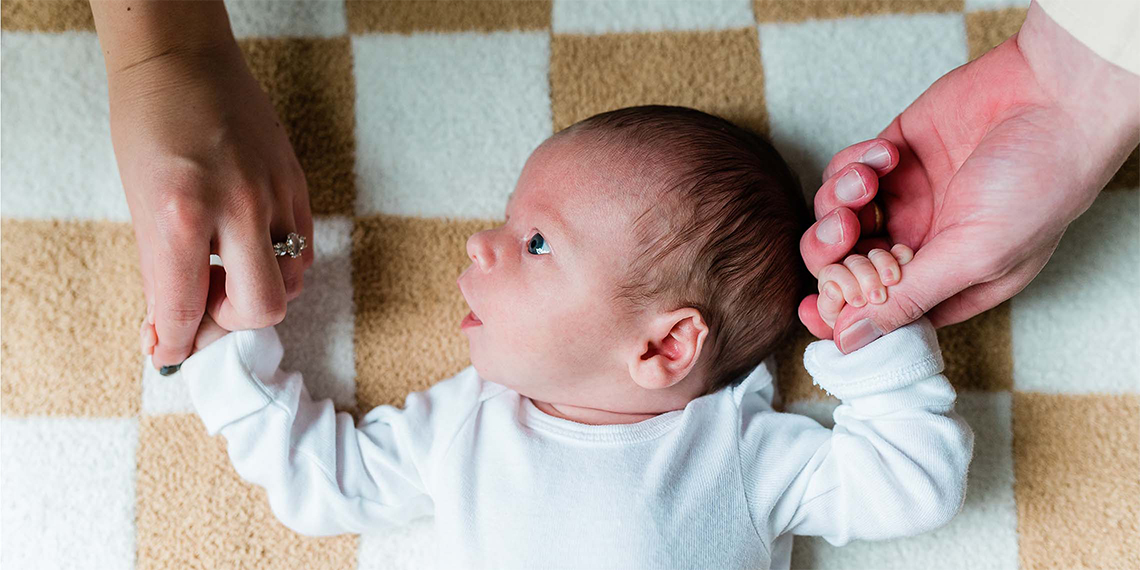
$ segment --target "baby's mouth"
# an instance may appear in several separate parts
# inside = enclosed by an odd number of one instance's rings
[[[461,329],[474,326],[478,326],[482,325],[482,322],[471,310],[464,318],[460,323]]]

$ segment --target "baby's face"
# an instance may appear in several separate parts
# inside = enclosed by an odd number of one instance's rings
[[[542,144],[528,159],[507,205],[505,225],[471,235],[466,248],[472,262],[456,282],[479,323],[463,329],[469,341],[471,362],[482,377],[539,400],[620,409],[613,386],[629,384],[628,359],[638,349],[637,318],[617,318],[614,305],[609,299],[636,246],[630,225],[644,207],[645,196],[636,191],[618,190],[614,169],[582,161],[574,140],[556,139]]]

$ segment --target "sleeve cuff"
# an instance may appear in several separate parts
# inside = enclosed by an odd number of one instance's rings
[[[944,365],[935,330],[927,317],[923,316],[916,321],[883,336],[860,349],[846,355],[840,352],[833,340],[821,340],[809,344],[804,355],[804,366],[813,378],[814,383],[841,400],[845,400],[895,390],[940,373]]]
[[[194,407],[211,436],[227,424],[256,412],[272,402],[276,395],[274,389],[265,383],[274,379],[284,351],[273,326],[263,328],[231,332],[185,360],[180,369]]]

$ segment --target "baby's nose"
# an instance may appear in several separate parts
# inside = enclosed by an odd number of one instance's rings
[[[488,271],[494,262],[493,251],[486,232],[479,232],[469,237],[466,246],[468,255],[481,271]]]

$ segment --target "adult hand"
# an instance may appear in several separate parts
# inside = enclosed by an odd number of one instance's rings
[[[873,198],[886,211],[890,243],[903,243],[917,252],[884,304],[844,307],[832,331],[819,317],[814,294],[800,304],[800,319],[818,338],[835,338],[839,349],[846,354],[927,313],[935,327],[960,322],[991,308],[1022,290],[1042,270],[1069,223],[1086,210],[1140,139],[1140,77],[1108,63],[1064,31],[1033,2],[1020,32],[978,59],[942,76],[875,139],[858,143],[837,153],[824,171],[825,182],[815,197],[816,223],[803,236],[800,250],[811,273],[844,258],[854,248],[861,252],[889,244],[880,239],[859,239],[867,224],[866,205]],[[839,182],[850,171],[857,172],[865,187],[848,194]],[[888,157],[873,169],[865,156]]]
[[[207,49],[174,51],[108,74],[112,138],[139,249],[142,278],[148,307],[153,307],[158,340],[152,357],[156,368],[180,363],[190,354],[204,313],[210,284],[210,253],[219,254],[225,266],[224,295],[208,308],[214,321],[226,331],[259,328],[279,323],[285,316],[287,302],[302,293],[304,272],[313,262],[313,227],[306,181],[291,145],[267,97],[249,71],[237,44],[231,41]],[[295,230],[310,242],[299,258],[275,257],[272,244]]]

